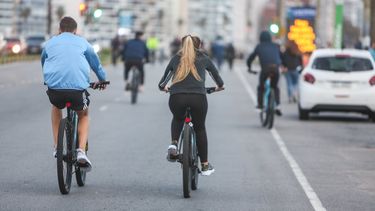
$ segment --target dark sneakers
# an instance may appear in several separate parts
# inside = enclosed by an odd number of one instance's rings
[[[201,171],[201,175],[204,176],[208,176],[212,174],[212,172],[213,174],[215,170],[213,166],[209,163],[207,164],[202,164]]]

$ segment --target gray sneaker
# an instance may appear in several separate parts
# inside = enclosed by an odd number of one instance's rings
[[[213,174],[215,170],[213,166],[209,163],[207,164],[202,164],[201,171],[201,175],[204,176],[208,176],[212,174],[212,172]]]
[[[77,161],[79,166],[81,170],[83,170],[87,172],[91,171],[92,167],[92,166],[90,161],[86,155],[86,154],[83,150],[79,149],[77,149]]]

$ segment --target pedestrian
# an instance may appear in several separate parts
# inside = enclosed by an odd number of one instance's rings
[[[181,47],[181,41],[179,37],[175,37],[171,43],[170,44],[171,56],[175,56],[173,55],[177,54]]]
[[[294,41],[292,41],[288,40],[285,47],[286,48],[285,52],[282,55],[282,61],[284,68],[285,66],[285,71],[284,75],[286,79],[287,85],[287,90],[289,102],[296,102],[297,100],[297,89],[298,83],[299,71],[302,67],[302,54],[299,49],[297,45]]]
[[[233,68],[233,62],[235,58],[236,53],[235,50],[235,49],[232,43],[229,43],[226,48],[225,55],[226,58],[229,66],[229,69],[232,70]]]
[[[111,52],[112,62],[113,66],[116,66],[117,63],[117,59],[119,55],[120,41],[120,39],[118,35],[116,35],[111,41]]]
[[[223,40],[221,36],[217,36],[215,41],[211,44],[211,54],[216,63],[219,70],[221,70],[221,67],[223,63],[225,56],[225,45]]]
[[[156,53],[159,47],[159,40],[154,34],[152,35],[147,39],[146,44],[149,52],[150,58],[150,62],[153,63],[156,61]]]

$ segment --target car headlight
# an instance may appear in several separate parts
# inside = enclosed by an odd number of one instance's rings
[[[21,49],[21,46],[19,44],[15,44],[12,48],[12,52],[15,54],[16,54],[20,53]]]
[[[93,50],[94,48],[95,53],[98,53],[101,49],[99,44],[94,44],[93,46]]]

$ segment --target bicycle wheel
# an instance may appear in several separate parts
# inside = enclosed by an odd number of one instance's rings
[[[191,173],[191,149],[190,145],[191,135],[191,129],[189,125],[187,124],[184,125],[183,140],[183,163],[182,161],[183,169],[183,193],[185,198],[189,198],[190,197],[190,193]]]
[[[137,69],[133,69],[132,81],[131,82],[131,103],[134,104],[137,102],[138,91],[139,85],[139,71]]]
[[[191,149],[192,165],[193,163],[191,170],[191,188],[192,190],[196,190],[198,187],[199,170],[198,163],[198,155],[196,143],[196,138],[194,133],[192,133],[191,144]]]
[[[60,122],[58,134],[57,153],[57,171],[59,188],[61,193],[64,194],[68,194],[70,190],[72,174],[72,154],[71,133],[71,129],[69,124],[66,118],[65,118],[60,121]]]
[[[272,88],[269,95],[268,105],[267,114],[267,125],[268,129],[271,129],[273,126],[274,122],[275,106],[275,96],[274,91]]]
[[[81,170],[79,166],[80,165],[75,165],[75,169],[77,185],[80,187],[84,186],[85,184],[86,175],[86,171]],[[79,143],[78,141],[79,139],[77,135],[76,149],[80,148],[79,147]],[[86,146],[85,150],[87,156],[88,146],[88,142],[87,141]]]

